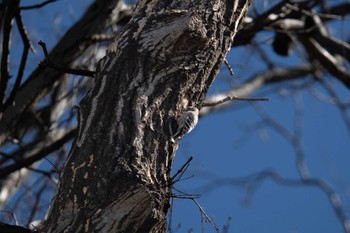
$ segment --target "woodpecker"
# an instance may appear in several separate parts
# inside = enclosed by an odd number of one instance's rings
[[[188,107],[183,113],[180,117],[177,118],[177,125],[178,127],[176,132],[172,137],[173,140],[180,139],[186,134],[193,130],[193,128],[197,125],[198,121],[199,110],[195,107]]]

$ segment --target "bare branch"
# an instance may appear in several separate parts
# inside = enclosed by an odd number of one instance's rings
[[[29,39],[24,25],[22,19],[20,12],[18,12],[15,17],[18,29],[19,29],[20,35],[22,39],[24,47],[17,76],[14,85],[10,94],[7,100],[6,101],[4,108],[6,109],[10,104],[12,104],[21,83],[26,65],[29,49],[33,47],[32,46]]]
[[[317,40],[318,43],[329,51],[329,52],[337,54],[343,57],[349,61],[350,63],[350,45],[344,41],[339,40],[335,38],[333,38],[329,36],[320,34],[321,35],[318,35],[314,36],[314,39]]]
[[[298,78],[302,78],[313,73],[315,71],[313,65],[307,64],[302,66],[287,68],[277,68],[270,70],[260,72],[254,75],[244,83],[238,87],[228,91],[229,92],[214,95],[206,99],[205,103],[214,103],[223,99],[227,98],[227,96],[240,96],[240,98],[244,98],[244,96],[248,96],[259,89],[266,84],[279,82],[286,81],[292,79]],[[202,117],[203,116],[208,114],[213,111],[219,110],[225,108],[226,108],[230,105],[229,101],[221,104],[202,108],[200,113]]]
[[[1,64],[0,83],[0,112],[3,112],[3,107],[6,89],[7,87],[8,81],[10,77],[9,65],[8,63],[9,61],[10,37],[12,29],[12,21],[16,14],[19,6],[19,0],[14,0],[16,1],[8,1],[4,2],[4,9],[5,7],[4,14],[4,20],[2,46]]]
[[[274,130],[278,133],[289,142],[292,144],[295,151],[296,161],[296,167],[298,171],[301,178],[302,179],[309,179],[310,177],[309,170],[305,162],[305,156],[301,140],[302,136],[302,135],[298,134],[298,135],[294,134],[283,125],[278,122],[271,117],[264,109],[256,105],[255,104],[255,109],[262,119],[264,124]],[[301,133],[301,131],[297,130],[296,131],[296,132]]]
[[[4,178],[9,175],[9,174],[22,168],[25,167],[29,166],[35,162],[43,158],[54,151],[58,149],[63,145],[75,135],[76,131],[75,129],[69,131],[63,136],[59,139],[55,141],[51,144],[43,148],[35,154],[34,154],[27,158],[23,160],[18,161],[15,163],[7,166],[0,169],[0,178]]]
[[[228,61],[227,60],[226,58],[224,62],[224,63],[228,69],[231,76],[234,77],[234,73]]]
[[[198,202],[195,198],[191,198],[191,199],[197,206],[200,210],[201,214],[202,214],[206,217],[205,218],[218,233],[221,230],[218,227],[210,217],[208,216],[203,208]]]
[[[32,231],[31,230],[20,226],[16,226],[7,224],[0,222],[0,230],[1,232],[12,233],[32,233]]]
[[[216,188],[227,186],[241,186],[252,185],[258,188],[258,184],[267,179],[270,179],[278,184],[285,186],[296,186],[305,187],[309,186],[318,188],[327,195],[332,207],[336,214],[338,218],[342,223],[345,232],[350,233],[350,229],[349,220],[345,213],[344,206],[342,206],[339,195],[333,190],[331,186],[321,179],[308,178],[306,179],[295,179],[285,178],[280,175],[276,172],[271,170],[265,170],[263,171],[257,172],[250,175],[237,178],[222,178],[214,180],[195,190],[198,192],[203,192],[212,190]]]
[[[233,96],[229,96],[225,98],[217,101],[215,102],[209,102],[211,103],[205,102],[203,105],[203,107],[210,107],[218,105],[224,103],[228,101],[233,101],[237,100],[242,101],[269,101],[269,98],[246,98]]]
[[[20,9],[25,10],[37,9],[45,6],[50,3],[52,3],[57,1],[59,0],[48,0],[44,1],[41,3],[29,6],[24,6],[20,7]]]
[[[193,158],[191,155],[189,158],[183,166],[175,173],[171,179],[173,184],[177,182],[181,177],[183,174],[187,169],[189,165]],[[180,177],[178,180],[178,176]]]
[[[348,133],[350,137],[350,116],[349,116],[347,111],[349,108],[349,106],[341,100],[336,92],[332,86],[328,83],[323,80],[319,80],[321,84],[330,96],[333,104],[339,109],[341,116],[342,117],[348,132]]]
[[[349,14],[350,10],[350,4],[349,2],[345,2],[335,6],[332,6],[332,7],[328,9],[323,11],[322,13],[324,14],[331,15],[335,15],[342,16],[342,19],[345,17],[343,16]]]
[[[90,77],[94,78],[95,72],[93,71],[83,70],[79,69],[65,68],[61,67],[53,62],[50,58],[45,43],[41,41],[38,42],[38,43],[42,48],[44,52],[45,56],[45,60],[39,64],[42,66],[47,66],[61,72],[76,75],[78,75]]]
[[[321,18],[324,19],[343,19],[343,17],[338,15],[339,14],[331,14],[321,13],[311,12],[305,9],[298,7],[295,6],[289,3],[286,3],[286,7],[295,11],[303,13],[304,15],[312,17],[316,15]]]
[[[327,71],[340,81],[348,88],[350,88],[350,75],[346,69],[345,67],[341,66],[335,58],[314,39],[309,37],[300,37],[305,49],[306,49],[311,57],[315,60],[319,61],[323,67],[327,69]]]

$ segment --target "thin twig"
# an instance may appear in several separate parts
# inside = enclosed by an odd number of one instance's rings
[[[38,43],[42,48],[45,55],[45,60],[39,64],[42,65],[47,66],[61,72],[65,73],[69,73],[69,74],[85,76],[94,78],[95,72],[93,71],[83,70],[79,69],[65,68],[61,67],[50,60],[46,46],[46,45],[44,42],[40,41]]]
[[[304,9],[302,9],[289,3],[286,3],[285,6],[295,11],[303,13],[304,15],[309,16],[311,17],[316,15],[320,17],[320,18],[327,19],[336,19],[341,20],[345,17],[333,14],[319,13],[314,13]]]
[[[23,51],[20,63],[19,69],[17,75],[16,80],[10,94],[5,103],[4,106],[5,109],[10,105],[12,104],[14,100],[22,80],[28,56],[29,51],[32,47],[32,46],[29,39],[24,25],[22,19],[20,12],[19,11],[15,17],[18,29],[23,42]]]
[[[171,229],[172,225],[173,207],[174,198],[171,198],[170,208],[168,209],[170,209],[169,212],[169,216],[168,227],[167,231],[171,233],[172,231],[172,227]]]
[[[201,221],[202,233],[206,232],[205,231],[205,221],[204,220],[205,218],[202,212],[200,212],[201,217]]]
[[[0,223],[0,227],[3,233],[4,232],[8,232],[25,233],[30,233],[33,232],[29,229],[19,226],[12,225],[1,222]]]
[[[185,199],[190,199],[190,200],[194,198],[200,198],[200,195],[196,194],[197,195],[182,195],[175,194],[171,195],[172,198]]]
[[[57,150],[68,141],[73,138],[73,137],[76,133],[76,129],[72,129],[69,131],[63,136],[50,144],[46,147],[43,148],[34,154],[29,157],[17,162],[13,164],[8,165],[0,169],[0,178],[3,178],[7,176],[7,175],[24,167],[28,167],[29,166],[35,162],[43,158],[49,154]]]
[[[182,194],[183,195],[174,195],[174,194],[170,197],[174,198],[189,199],[193,201],[197,206],[202,214],[203,214],[205,218],[218,233],[220,230],[211,218],[206,214],[205,210],[201,206],[196,199],[200,197],[200,195],[192,194],[187,194],[181,191],[176,189],[177,188],[171,187],[175,190]],[[189,159],[188,163],[190,161]],[[185,166],[186,165],[182,166],[185,167]]]
[[[43,7],[48,4],[54,2],[58,0],[48,0],[46,1],[45,1],[41,3],[29,6],[24,6],[20,7],[21,10],[25,10],[36,9]]]
[[[57,173],[58,175],[60,172],[60,171],[55,164],[54,164],[48,159],[44,157],[45,160],[52,165],[54,169],[51,169],[51,171],[53,171]]]
[[[41,186],[36,193],[35,201],[34,202],[31,209],[29,216],[27,218],[27,222],[26,224],[28,227],[33,220],[33,219],[37,213],[39,208],[39,206],[42,196],[47,188],[48,184],[48,179],[44,180],[44,181]]]
[[[190,199],[195,203],[200,210],[203,215],[204,215],[206,219],[217,232],[221,231],[220,230],[210,217],[207,215],[205,211],[201,206],[196,200],[195,198]]]
[[[188,167],[190,162],[191,162],[193,158],[191,155],[188,160],[186,162],[175,174],[171,179],[172,180],[172,184],[176,183],[179,180],[178,177],[181,177],[185,171],[186,171]]]
[[[209,107],[218,105],[226,102],[229,101],[239,100],[240,101],[269,101],[269,98],[261,97],[263,98],[248,98],[232,96],[227,96],[226,98],[213,102],[207,103],[209,102],[204,103],[203,106],[204,107]]]
[[[175,188],[176,187],[171,187],[176,191],[178,192],[182,195],[175,194],[171,194],[171,197],[182,199],[200,198],[200,194],[188,194]]]
[[[224,63],[228,69],[230,74],[231,74],[232,77],[234,77],[234,73],[228,61],[227,60],[226,58],[224,61]]]
[[[222,233],[229,233],[229,229],[232,219],[233,218],[229,216],[227,220],[227,222],[228,223],[224,224],[223,228]]]

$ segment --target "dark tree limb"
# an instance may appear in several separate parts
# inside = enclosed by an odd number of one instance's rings
[[[255,17],[252,22],[249,23],[244,26],[241,31],[243,33],[239,33],[236,38],[234,44],[233,42],[233,46],[238,46],[243,45],[250,44],[252,40],[258,32],[262,31],[266,28],[271,26],[274,22],[281,18],[277,17],[273,18],[268,16],[273,15],[271,14],[277,15],[283,12],[286,7],[287,4],[292,4],[288,2],[290,1],[281,1],[262,14]],[[295,1],[292,5],[298,8],[302,9],[308,6],[310,2],[306,1],[302,1],[297,3]]]
[[[19,2],[19,0],[7,0],[3,2],[4,10],[4,20],[2,44],[1,66],[0,79],[0,113],[3,112],[5,94],[9,78],[10,78],[9,63],[8,65],[10,50],[9,52],[10,46],[10,39],[12,28],[12,21],[15,17],[18,12]]]
[[[339,55],[348,60],[349,63],[350,61],[350,45],[344,41],[338,40],[329,36],[318,34],[320,35],[315,35],[314,38],[321,46],[327,49],[330,53]]]
[[[59,0],[48,0],[41,2],[41,3],[29,6],[21,6],[20,8],[21,10],[25,10],[38,9],[43,7],[47,5],[48,4],[58,1]]]
[[[32,233],[34,232],[29,229],[19,226],[12,225],[0,222],[0,232],[9,233]]]
[[[40,63],[41,66],[47,66],[56,70],[60,72],[76,75],[78,75],[90,77],[94,78],[95,73],[94,71],[84,70],[79,69],[65,68],[58,65],[52,61],[51,60],[48,53],[47,48],[45,43],[41,41],[38,42],[38,43],[42,48],[44,52],[45,56],[45,60]]]
[[[350,75],[346,68],[339,64],[336,58],[324,48],[314,39],[310,37],[307,37],[301,36],[300,39],[305,49],[307,50],[311,60],[315,60],[320,62],[320,66],[321,64],[327,71],[341,82],[348,88],[350,88]]]
[[[43,148],[36,153],[22,160],[18,160],[13,164],[6,166],[0,169],[0,179],[3,179],[13,172],[25,167],[27,167],[38,161],[56,150],[57,150],[69,140],[76,134],[76,130],[70,130],[64,135],[60,138]]]
[[[9,96],[5,104],[4,109],[6,109],[9,105],[13,104],[13,99],[14,101],[17,92],[21,83],[26,65],[29,49],[32,48],[31,44],[29,39],[24,25],[22,19],[21,13],[19,11],[15,18],[23,43],[23,47],[24,46],[22,55],[19,68],[17,75],[16,80]]]
[[[172,184],[173,184],[179,181],[184,173],[187,169],[189,166],[189,165],[193,158],[191,155],[189,158],[183,166],[172,176],[171,181],[172,179]]]

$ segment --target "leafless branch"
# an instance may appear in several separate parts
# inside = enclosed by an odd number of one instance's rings
[[[23,23],[21,14],[17,13],[15,17],[18,29],[19,29],[20,35],[22,39],[23,43],[24,46],[22,55],[19,68],[15,82],[11,92],[7,100],[6,101],[4,108],[6,109],[10,104],[13,104],[13,101],[21,83],[25,69],[26,64],[28,56],[29,49],[32,48],[31,44],[26,31],[25,27]]]
[[[183,166],[175,173],[171,179],[172,180],[172,184],[174,184],[181,179],[182,176],[187,169],[189,165],[193,158],[191,155],[189,158]]]
[[[339,20],[343,19],[343,17],[336,14],[329,14],[321,13],[311,12],[305,9],[301,8],[289,3],[286,3],[286,7],[288,7],[288,8],[298,12],[302,12],[304,15],[313,17],[314,16],[316,15],[321,18],[326,19],[339,19]]]
[[[29,229],[19,226],[18,226],[7,224],[0,222],[0,228],[1,232],[12,233],[31,233],[33,232]]]
[[[339,40],[326,35],[319,34],[314,37],[320,45],[327,49],[330,52],[341,56],[348,60],[350,63],[350,45],[344,41]]]
[[[42,195],[46,193],[44,192],[47,188],[48,184],[48,182],[46,179],[42,184],[41,186],[36,192],[35,200],[31,208],[29,216],[27,220],[26,226],[29,226],[30,224],[34,219],[35,215],[36,215],[39,208],[40,203]]]
[[[3,27],[2,50],[1,60],[0,87],[0,112],[2,112],[3,111],[5,94],[7,86],[10,76],[9,66],[8,61],[9,61],[10,45],[10,39],[12,28],[12,21],[16,14],[19,6],[19,1],[17,0],[15,1],[10,1],[4,2],[4,18]]]
[[[266,84],[286,81],[292,79],[298,78],[302,78],[311,74],[315,71],[314,67],[310,64],[306,64],[301,66],[288,68],[277,68],[270,70],[260,72],[254,75],[245,82],[238,87],[228,91],[229,92],[214,95],[206,99],[205,103],[216,103],[221,101],[229,96],[240,96],[241,99],[247,96],[256,91]],[[219,110],[228,107],[230,103],[226,102],[219,105],[215,105],[208,107],[202,108],[200,113],[202,117],[203,116],[209,114],[210,112]]]
[[[278,133],[289,142],[292,144],[295,151],[296,157],[296,166],[298,171],[301,178],[302,179],[309,179],[310,177],[309,170],[305,162],[305,157],[302,145],[301,139],[301,135],[296,135],[291,132],[284,126],[275,120],[262,108],[258,106],[254,106],[257,112],[260,116],[261,117],[264,124],[274,130]],[[301,133],[300,131],[296,131],[296,132]]]
[[[10,174],[11,173],[20,169],[24,167],[30,166],[30,165],[46,156],[54,151],[58,149],[63,145],[75,135],[76,131],[75,129],[68,131],[64,136],[59,139],[58,139],[51,144],[43,148],[35,154],[34,154],[27,158],[23,160],[18,161],[15,163],[7,166],[0,169],[0,178],[4,178]]]
[[[207,214],[203,208],[198,202],[195,198],[191,198],[191,199],[196,205],[199,209],[201,213],[202,214],[203,214],[205,218],[217,232],[220,232],[220,230],[216,224],[214,222]]]
[[[229,96],[225,98],[217,101],[215,102],[210,102],[212,103],[205,102],[203,105],[203,107],[209,107],[218,105],[224,103],[228,101],[236,101],[234,100],[243,101],[269,101],[269,98],[246,98],[233,96]]]
[[[346,69],[346,68],[341,66],[335,58],[315,40],[313,38],[307,37],[301,37],[301,42],[303,43],[304,47],[308,52],[312,58],[320,62],[321,65],[331,74],[344,84],[347,88],[350,88],[350,75]]]
[[[61,72],[75,75],[79,75],[84,76],[91,77],[93,78],[96,72],[92,71],[77,69],[67,68],[61,67],[53,62],[52,61],[49,57],[45,42],[39,41],[38,43],[42,48],[44,52],[45,56],[45,60],[44,61],[40,63],[40,65],[45,66],[47,66]]]
[[[341,116],[346,126],[348,134],[349,134],[350,137],[350,117],[347,112],[347,111],[349,108],[349,106],[345,103],[343,103],[332,86],[328,83],[323,80],[320,80],[321,85],[322,85],[329,95],[330,95],[332,103],[333,104],[339,109]]]
[[[48,0],[44,1],[41,3],[29,6],[22,6],[21,8],[22,10],[26,10],[37,9],[45,6],[50,3],[52,3],[57,1],[59,0]]]
[[[257,172],[247,176],[236,178],[223,178],[214,180],[195,190],[198,192],[203,192],[226,186],[245,186],[248,184],[251,186],[258,186],[258,184],[265,180],[270,179],[278,184],[285,186],[296,186],[305,187],[310,186],[319,188],[323,192],[327,195],[332,207],[336,214],[338,218],[342,223],[343,226],[346,233],[350,232],[349,220],[346,215],[344,208],[341,203],[339,195],[331,188],[331,186],[321,179],[308,178],[306,179],[295,179],[285,178],[281,176],[276,172],[271,170],[265,170],[263,171]]]
[[[229,71],[230,75],[233,77],[234,77],[234,73],[228,61],[227,60],[226,58],[224,62],[224,63]]]

